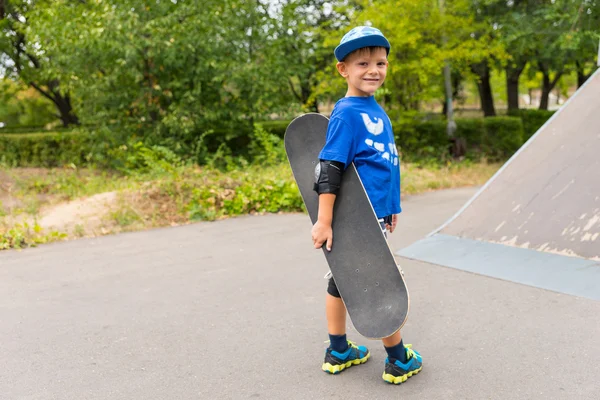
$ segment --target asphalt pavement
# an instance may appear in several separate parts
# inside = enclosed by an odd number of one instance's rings
[[[600,302],[562,294],[448,268],[401,259],[411,295],[411,311],[402,336],[424,356],[424,370],[400,386],[387,385],[381,378],[386,353],[380,342],[363,339],[349,325],[348,338],[371,347],[371,360],[333,377],[320,370],[327,338],[324,308],[326,262],[320,251],[312,249],[308,216],[289,214],[247,217],[46,245],[34,249],[0,252],[0,400],[101,399],[392,399],[600,399]],[[473,188],[436,192],[405,199],[398,231],[389,237],[394,251],[403,248],[426,235],[452,215],[476,192]]]

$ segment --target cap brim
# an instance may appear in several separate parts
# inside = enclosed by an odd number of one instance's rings
[[[335,56],[338,61],[342,61],[352,52],[361,48],[370,47],[385,47],[388,55],[391,47],[389,41],[385,37],[378,35],[368,35],[370,36],[361,37],[347,42],[339,45],[334,52]]]

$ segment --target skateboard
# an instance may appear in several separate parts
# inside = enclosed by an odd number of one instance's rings
[[[404,280],[355,167],[353,162],[344,172],[339,193],[335,201],[332,225],[333,233],[333,244],[330,252],[323,246],[324,254],[343,301],[354,326],[361,335],[373,339],[380,339],[394,334],[405,324],[409,309],[409,294]],[[316,222],[318,215],[318,195],[313,189],[315,178],[315,168],[319,162],[318,156],[325,143],[327,129],[329,121],[324,115],[309,113],[294,119],[287,128],[284,139],[285,148],[293,174],[312,223]]]

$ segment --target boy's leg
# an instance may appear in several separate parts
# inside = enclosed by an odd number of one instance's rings
[[[382,339],[382,340],[384,347],[389,348],[396,346],[402,341],[402,339],[400,331],[399,331],[389,337],[385,338]]]
[[[330,341],[330,345],[325,352],[325,359],[322,367],[323,371],[333,374],[336,374],[353,365],[361,364],[367,361],[370,355],[368,349],[363,346],[358,346],[346,339],[346,308],[339,294],[333,278],[330,278],[326,298],[326,314]]]
[[[421,371],[422,367],[422,359],[419,353],[411,349],[411,345],[404,345],[400,331],[391,336],[383,339],[382,340],[383,344],[388,356],[385,362],[385,369],[382,377],[387,383],[399,384],[405,381],[413,375]]]
[[[331,335],[336,335],[340,336],[346,334],[346,314],[347,310],[341,298],[332,296],[331,294],[327,293],[326,298],[326,313],[328,329],[328,333]]]

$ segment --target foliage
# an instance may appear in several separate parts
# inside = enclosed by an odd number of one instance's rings
[[[48,100],[53,103],[56,115],[65,127],[69,125],[79,125],[79,120],[73,110],[70,93],[65,88],[58,77],[61,73],[55,68],[53,55],[44,48],[36,32],[32,32],[30,23],[36,11],[46,3],[44,0],[3,0],[0,9],[0,77],[7,77],[31,87]]]
[[[554,113],[554,111],[540,110],[519,110],[517,111],[511,112],[511,115],[519,117],[522,121],[523,125],[524,139],[526,141],[542,127],[546,122]]]
[[[257,2],[206,0],[202,4],[178,2],[148,2],[137,0],[78,3],[63,0],[41,3],[32,13],[32,28],[48,53],[54,54],[53,61],[62,78],[77,94],[77,107],[84,122],[93,124],[114,123],[142,138],[146,144],[167,146],[178,154],[188,156],[197,150],[200,140],[205,140],[218,129],[225,128],[227,136],[212,136],[219,144],[226,142],[228,147],[245,146],[235,140],[252,130],[252,122],[290,102],[288,83],[286,77],[274,72],[282,69],[279,54],[273,54],[268,38],[271,21],[267,5]],[[85,49],[73,53],[72,48]]]
[[[445,60],[450,61],[456,70],[467,74],[467,65],[470,61],[479,60],[487,54],[498,50],[488,37],[481,36],[476,38],[472,36],[473,29],[478,26],[469,10],[469,2],[460,0],[448,2],[444,12],[430,3],[417,0],[386,0],[373,3],[367,0],[359,2],[364,10],[357,13],[352,20],[353,24],[366,24],[378,27],[390,40],[392,47],[389,58],[390,62],[385,88],[390,105],[405,110],[418,110],[423,101],[444,97],[442,90],[442,67]],[[344,32],[339,31],[335,37],[338,42]]]
[[[560,0],[552,1],[451,0],[443,3],[414,0],[334,0],[279,0],[275,1],[207,0],[203,2],[120,0],[74,2],[67,0],[10,0],[0,20],[0,62],[4,76],[23,81],[51,100],[59,112],[61,104],[70,106],[84,125],[118,132],[117,146],[139,143],[145,148],[167,148],[183,159],[205,163],[212,159],[243,158],[251,162],[248,152],[256,121],[264,121],[263,128],[282,138],[285,128],[270,119],[288,120],[302,111],[314,111],[344,95],[345,83],[336,72],[333,50],[349,27],[366,23],[380,28],[392,42],[388,80],[376,96],[391,111],[415,111],[444,97],[442,67],[447,60],[451,65],[455,96],[461,97],[459,88],[475,77],[473,65],[484,62],[499,71],[510,65],[517,79],[525,62],[529,87],[561,85],[559,78],[575,68],[580,82],[591,74],[599,36],[599,1]],[[14,90],[3,84],[0,91],[12,111],[0,111],[13,123],[42,125],[49,121],[48,103],[43,106],[39,96],[15,99]],[[421,137],[423,155],[440,151]],[[496,86],[506,75],[496,75]],[[427,132],[436,128],[423,126]]]
[[[0,79],[0,121],[5,126],[0,130],[0,134],[8,128],[20,126],[41,126],[55,122],[57,120],[56,116],[53,112],[53,105],[46,99],[41,96],[31,88],[27,89],[10,79]]]
[[[446,131],[446,125],[445,121],[439,120],[430,120],[424,119],[422,115],[417,113],[403,113],[401,117],[393,122],[393,127],[396,138],[396,142],[399,148],[403,160],[410,162],[445,159],[449,156],[448,149],[449,143]]]
[[[304,206],[288,167],[284,168],[280,165],[275,168],[269,168],[259,167],[244,171],[230,171],[226,175],[218,174],[213,175],[217,179],[211,179],[210,183],[193,188],[185,205],[191,220],[212,220],[224,217],[252,213],[291,211],[301,211]]]
[[[72,163],[77,165],[85,163],[88,138],[88,136],[75,133],[65,133],[52,132],[48,133],[0,135],[0,162],[7,165],[18,166],[39,166],[50,167]]]
[[[78,167],[91,166],[116,170],[126,174],[158,174],[164,172],[173,172],[187,163],[194,162],[225,170],[233,170],[253,165],[275,165],[286,161],[282,140],[290,121],[266,121],[255,124],[255,129],[248,134],[237,136],[238,141],[243,139],[245,144],[234,153],[226,143],[210,140],[218,136],[226,135],[226,129],[217,130],[222,135],[207,134],[197,149],[197,158],[183,158],[167,147],[159,145],[149,145],[139,140],[122,137],[106,129],[92,131],[80,129],[70,132],[60,132],[0,135],[0,163],[13,166],[33,166],[52,167],[70,165]],[[480,118],[457,118],[456,137],[465,138],[468,158],[489,157],[496,160],[506,158],[543,125],[553,112],[534,110],[518,110],[510,113],[514,118],[493,119],[490,123]],[[405,112],[391,116],[397,143],[405,162],[446,162],[450,157],[450,142],[447,136],[445,120],[439,116],[413,112]],[[506,137],[512,129],[516,132],[512,138]],[[493,133],[492,138],[485,139],[489,132]],[[496,144],[501,148],[494,148]]]
[[[102,173],[87,169],[39,169],[35,171],[15,169],[1,171],[10,176],[14,189],[13,194],[22,199],[39,198],[47,210],[49,204],[104,192],[118,191],[118,202],[107,209],[102,229],[91,229],[85,220],[79,220],[76,214],[69,217],[64,227],[50,230],[44,229],[37,223],[6,223],[18,217],[28,217],[21,211],[0,207],[0,213],[8,214],[4,225],[0,225],[0,249],[29,247],[38,244],[68,238],[161,226],[172,226],[198,220],[207,221],[252,213],[303,212],[304,206],[288,164],[284,163],[271,166],[257,165],[226,171],[209,168],[185,165],[173,171],[156,171],[143,174]],[[442,165],[421,166],[402,163],[402,190],[404,194],[415,194],[430,190],[471,185],[480,185],[488,179],[499,166],[461,162]],[[37,211],[29,217],[35,221]]]
[[[523,124],[520,118],[512,117],[491,117],[483,119],[484,133],[482,143],[482,149],[488,158],[494,161],[504,160],[508,158],[521,147],[524,142]]]
[[[0,163],[11,166],[34,166],[51,167],[67,165],[81,166],[86,165],[95,165],[106,168],[116,168],[121,160],[114,157],[117,153],[113,149],[118,140],[114,133],[103,130],[91,132],[80,130],[75,131],[39,133],[29,134],[16,134],[0,135]]]
[[[30,247],[36,247],[37,245],[65,239],[67,235],[61,232],[53,230],[49,232],[44,232],[38,223],[31,225],[28,223],[23,223],[21,224],[16,224],[8,228],[0,226],[0,250],[4,250],[12,248],[19,249]]]
[[[255,126],[249,148],[249,154],[253,162],[260,165],[270,166],[286,162],[287,158],[285,153],[282,139],[277,135],[271,133],[265,130],[261,124],[255,124]]]

